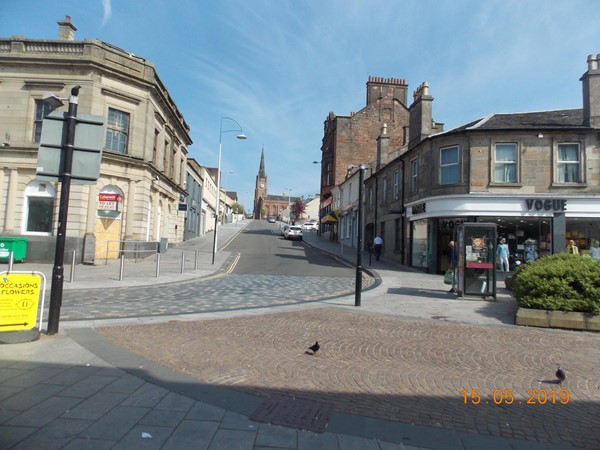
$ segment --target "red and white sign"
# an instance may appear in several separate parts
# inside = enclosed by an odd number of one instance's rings
[[[100,193],[98,200],[98,210],[107,211],[121,211],[122,197],[120,194],[112,193]]]

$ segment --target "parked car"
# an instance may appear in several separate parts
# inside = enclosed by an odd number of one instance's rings
[[[268,223],[275,223],[276,221],[275,217],[273,216],[268,216],[267,219]]]
[[[318,225],[316,221],[306,221],[301,227],[303,231],[318,231]]]
[[[281,233],[280,231],[281,236],[285,236],[285,233],[289,227],[289,225],[287,224],[282,224],[281,227]]]
[[[303,235],[301,227],[292,225],[286,230],[284,235],[285,239],[290,239],[288,240],[294,239],[303,240]]]

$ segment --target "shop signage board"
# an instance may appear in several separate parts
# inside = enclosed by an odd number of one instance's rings
[[[41,314],[43,310],[43,302],[45,287],[45,275],[39,272],[0,272],[0,332],[28,330],[33,329],[39,319],[39,328],[41,328]]]

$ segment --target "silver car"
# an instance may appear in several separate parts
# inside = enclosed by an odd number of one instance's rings
[[[290,226],[284,233],[285,240],[286,239],[296,239],[301,240],[303,239],[303,235],[302,230],[300,226]]]

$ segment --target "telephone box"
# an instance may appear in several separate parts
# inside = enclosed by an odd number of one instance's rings
[[[458,295],[462,297],[477,297],[485,299],[492,297],[496,300],[496,249],[497,233],[496,224],[490,223],[473,223],[467,222],[460,225],[458,232]]]

